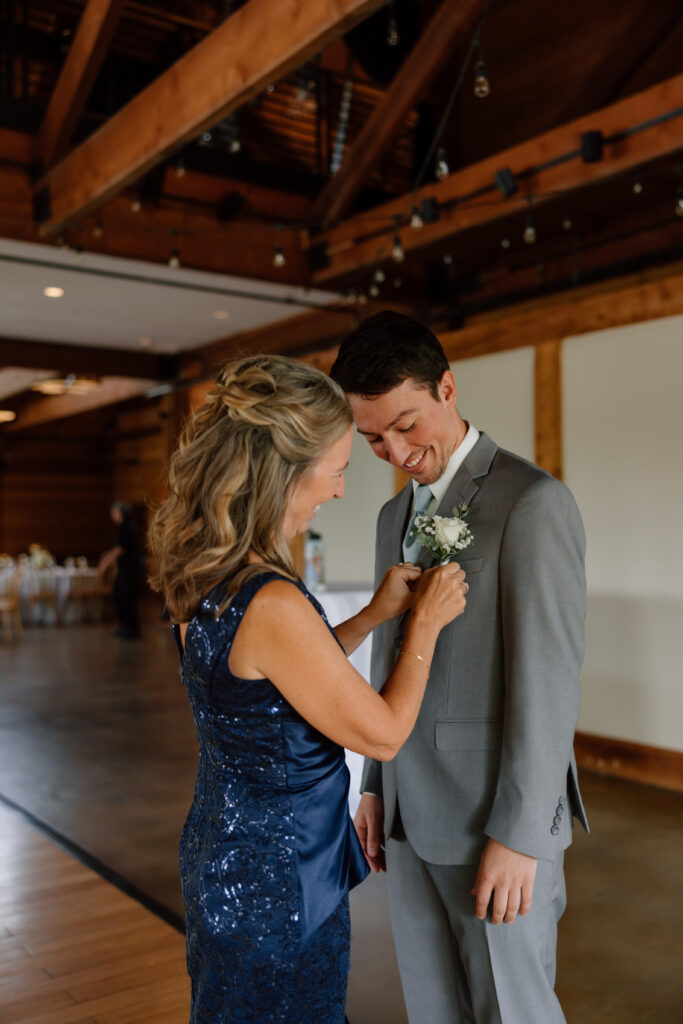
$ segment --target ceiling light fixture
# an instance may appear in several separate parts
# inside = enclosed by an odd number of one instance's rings
[[[230,314],[227,310],[220,309],[213,312],[213,318],[219,320],[224,320],[228,318]]]
[[[81,395],[89,393],[99,387],[99,381],[94,378],[79,377],[74,374],[70,374],[63,378],[57,377],[38,381],[31,385],[31,389],[47,396],[57,396],[67,394]]]
[[[16,412],[6,409],[0,409],[0,423],[11,422],[16,419]]]
[[[274,267],[279,268],[285,266],[286,260],[281,246],[275,244],[274,249],[274,253],[272,262]]]
[[[43,292],[46,297],[51,298],[59,298],[63,297],[64,293],[64,289],[60,287],[56,286],[49,286],[44,288]]]

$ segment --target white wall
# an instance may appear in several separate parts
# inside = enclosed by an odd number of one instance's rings
[[[529,347],[494,355],[490,355],[458,361],[451,364],[458,392],[457,405],[460,414],[480,430],[484,430],[499,446],[534,461],[534,349]]]
[[[345,476],[347,490],[343,499],[332,500],[322,507],[311,525],[313,529],[323,535],[325,546],[326,576],[328,583],[354,583],[367,586],[372,584],[374,576],[374,555],[376,520],[380,508],[393,495],[393,468],[378,459],[371,451],[368,442],[355,433],[349,467]]]
[[[593,733],[683,750],[683,317],[675,317],[567,339],[563,347],[565,478],[576,497],[586,525],[588,593],[587,639],[580,728]]]

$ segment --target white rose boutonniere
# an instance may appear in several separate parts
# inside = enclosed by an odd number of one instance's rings
[[[469,508],[464,504],[453,509],[454,516],[450,517],[434,515],[419,514],[415,519],[414,527],[415,535],[422,545],[433,552],[440,560],[441,564],[446,564],[461,550],[469,546],[473,540],[473,536],[465,519]]]

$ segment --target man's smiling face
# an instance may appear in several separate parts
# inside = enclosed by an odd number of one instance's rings
[[[462,438],[464,424],[456,410],[456,388],[452,373],[446,370],[438,386],[438,399],[434,398],[429,388],[409,378],[385,394],[371,397],[354,394],[348,395],[357,429],[366,439],[377,456],[407,473],[421,484],[431,484],[443,475],[453,450]]]

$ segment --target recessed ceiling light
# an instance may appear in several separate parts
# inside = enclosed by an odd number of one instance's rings
[[[150,348],[153,344],[153,339],[147,336],[139,337],[139,342],[140,346],[144,348]]]
[[[13,410],[0,409],[0,423],[6,422],[10,422],[16,419],[16,414]]]
[[[230,315],[228,311],[224,310],[215,310],[213,313],[213,317],[218,320],[222,320],[227,319]]]
[[[54,286],[49,286],[44,288],[44,296],[51,298],[61,298],[64,294],[64,289],[60,287]]]

